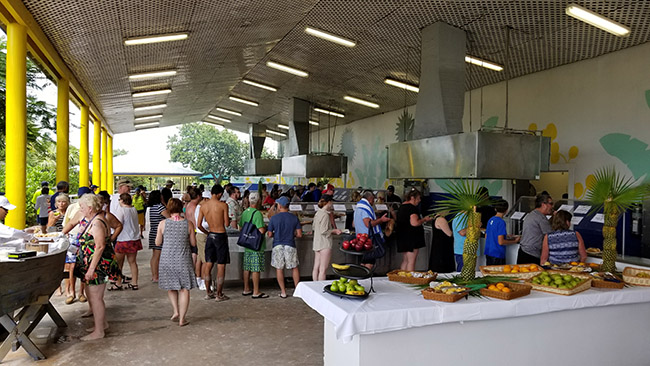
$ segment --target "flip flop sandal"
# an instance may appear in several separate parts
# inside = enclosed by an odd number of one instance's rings
[[[139,288],[137,284],[133,285],[135,284],[130,284],[126,285],[132,290],[136,291],[140,289]]]
[[[222,296],[217,296],[215,300],[216,302],[220,302],[224,301],[229,300],[229,297],[225,295],[220,295]]]
[[[249,296],[253,294],[253,292],[251,291],[249,292],[242,292],[242,296]]]
[[[287,295],[285,295],[279,294],[278,296],[283,299],[285,299],[289,296]]]
[[[73,296],[69,296],[71,297],[66,298],[65,303],[68,304],[68,305],[73,303],[75,299]]]
[[[211,300],[215,298],[215,295],[214,294],[210,294],[208,295],[204,295],[206,296],[202,299],[207,300]]]
[[[252,298],[255,299],[265,298],[269,298],[269,295],[268,295],[264,293],[260,293],[260,294],[256,296],[257,295],[253,295]]]
[[[123,286],[122,286],[113,285],[108,288],[108,291],[122,291],[124,289]]]

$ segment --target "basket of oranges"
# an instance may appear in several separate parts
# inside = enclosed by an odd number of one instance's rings
[[[519,264],[511,265],[505,264],[507,265],[499,265],[481,266],[480,269],[481,273],[485,276],[489,275],[509,277],[514,277],[522,279],[529,279],[542,272],[544,270],[541,266],[534,264]]]
[[[499,282],[495,284],[491,284],[487,287],[480,290],[481,295],[485,296],[492,297],[504,300],[509,300],[520,297],[530,294],[532,287],[531,285],[518,283],[508,282]]]

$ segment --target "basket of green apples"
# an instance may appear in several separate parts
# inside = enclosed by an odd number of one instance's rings
[[[544,271],[538,275],[527,280],[535,290],[556,294],[569,296],[589,289],[591,286],[592,278],[588,275],[568,274],[567,272],[551,271]]]

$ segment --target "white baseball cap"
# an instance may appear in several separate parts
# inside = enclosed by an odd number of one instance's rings
[[[203,191],[202,194],[202,198],[206,198],[210,199],[212,196],[210,191]]]
[[[16,206],[10,203],[8,199],[4,196],[0,196],[0,207],[1,207],[7,210],[12,210],[16,208]]]

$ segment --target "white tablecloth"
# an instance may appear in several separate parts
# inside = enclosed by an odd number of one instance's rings
[[[300,282],[297,287],[294,296],[300,297],[308,305],[335,325],[337,339],[345,343],[349,343],[354,335],[379,333],[444,323],[494,319],[526,316],[557,311],[621,304],[650,302],[650,288],[632,287],[620,290],[598,289],[594,288],[572,296],[556,295],[533,290],[530,295],[508,301],[490,298],[478,298],[470,296],[468,300],[462,299],[455,303],[449,303],[427,300],[422,297],[421,291],[407,284],[389,281],[384,277],[374,279],[374,292],[365,300],[343,298],[323,292],[323,288],[333,281],[307,282]],[[358,281],[368,289],[370,285],[370,280]]]

